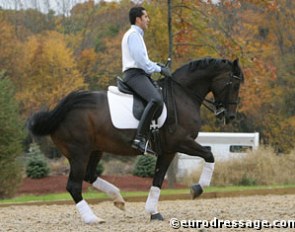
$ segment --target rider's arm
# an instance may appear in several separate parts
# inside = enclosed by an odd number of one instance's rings
[[[140,34],[136,33],[131,33],[128,38],[127,42],[130,53],[132,57],[137,64],[138,67],[144,70],[147,74],[151,74],[155,72],[159,72],[161,71],[161,67],[159,66],[154,62],[150,60],[148,56],[146,47],[145,46],[144,41]]]

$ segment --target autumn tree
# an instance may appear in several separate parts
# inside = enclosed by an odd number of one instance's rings
[[[149,55],[150,59],[156,62],[166,63],[168,56],[168,43],[169,45],[168,39],[167,14],[167,1],[155,1],[154,4],[149,4],[143,5],[149,14],[151,19],[150,21],[148,30],[144,34],[147,48],[148,46]]]
[[[127,1],[109,3],[101,2],[95,6],[93,0],[86,3],[76,5],[71,12],[71,16],[67,19],[69,23],[68,28],[73,28],[76,30],[67,30],[67,34],[71,35],[66,38],[69,45],[74,51],[75,57],[78,63],[78,67],[90,89],[104,89],[111,84],[115,84],[116,76],[121,74],[121,39],[122,33],[128,24],[128,16],[126,13],[129,9],[130,3]],[[74,26],[77,24],[81,24],[82,22],[83,26]]]
[[[0,69],[7,70],[5,71],[9,74],[7,75],[13,75],[14,71],[13,70],[17,67],[16,62],[20,53],[19,44],[20,46],[20,44],[14,32],[14,30],[12,26],[6,21],[4,16],[0,11],[0,39]]]
[[[77,68],[77,65],[74,59],[71,51],[67,47],[63,35],[56,32],[49,32],[36,36],[30,37],[24,45],[23,51],[23,61],[25,64],[21,79],[18,83],[18,88],[17,99],[22,103],[22,110],[25,115],[28,115],[32,110],[36,110],[41,106],[52,107],[63,97],[68,93],[74,90],[87,88],[83,79]]]
[[[245,20],[247,15],[248,19],[248,28],[252,27],[252,34],[251,40],[248,44],[253,46],[247,46],[251,56],[251,62],[248,62],[248,66],[246,70],[246,74],[251,77],[251,81],[246,84],[247,90],[244,95],[243,109],[250,119],[248,124],[251,125],[251,121],[257,122],[250,129],[260,131],[265,142],[275,147],[277,151],[287,152],[294,147],[294,139],[295,128],[293,123],[294,113],[294,105],[290,104],[290,97],[294,96],[294,77],[294,73],[295,55],[293,42],[295,35],[291,25],[290,18],[294,18],[294,2],[286,0],[265,2],[252,0],[242,3],[243,12],[247,11],[253,15],[244,14]]]
[[[214,4],[210,1],[198,1],[172,0],[173,70],[191,60],[206,56],[230,59],[239,58],[246,79],[241,91],[241,102],[239,106],[238,118],[236,122],[226,127],[214,119],[213,115],[203,107],[202,112],[203,126],[204,130],[217,131],[259,131],[264,142],[275,146],[280,145],[277,149],[287,151],[294,145],[292,138],[295,126],[294,83],[294,31],[293,27],[294,15],[294,1],[288,0],[263,1],[257,0],[221,0]],[[89,1],[77,4],[70,10],[70,5],[79,1],[63,1],[64,14],[56,15],[51,10],[47,14],[31,10],[0,10],[1,37],[0,44],[0,68],[6,70],[16,87],[17,97],[21,104],[22,113],[24,117],[41,106],[52,106],[68,92],[76,88],[106,89],[108,85],[115,84],[115,77],[121,74],[121,40],[124,32],[129,28],[128,11],[135,4],[128,0],[122,0],[117,2]],[[149,27],[144,36],[151,60],[165,62],[168,54],[167,1],[149,0],[142,3],[149,13],[151,19]],[[49,6],[52,1],[47,1]]]
[[[89,49],[85,49],[78,54],[77,57],[77,67],[84,79],[85,83],[87,83],[90,90],[91,89],[98,89],[94,87],[97,86],[97,79],[95,78],[97,74],[97,68],[99,61],[98,56],[94,49],[92,48],[87,48]]]

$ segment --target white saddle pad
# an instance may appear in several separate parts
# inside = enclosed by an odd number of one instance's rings
[[[120,92],[116,86],[110,86],[109,85],[107,94],[108,98],[108,102],[110,111],[111,119],[114,126],[119,129],[133,129],[138,127],[139,121],[134,117],[132,112],[133,104],[133,95],[127,94]],[[167,110],[165,104],[161,115],[158,119],[156,125],[155,121],[152,122],[151,127],[157,127],[159,128],[163,126],[167,117]]]

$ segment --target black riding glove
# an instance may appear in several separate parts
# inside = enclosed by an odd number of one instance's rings
[[[166,67],[166,65],[162,63],[157,63],[157,65],[161,67],[162,69],[162,67]]]
[[[161,66],[161,72],[160,73],[165,76],[168,77],[172,77],[172,76],[171,72],[169,68],[164,66]]]

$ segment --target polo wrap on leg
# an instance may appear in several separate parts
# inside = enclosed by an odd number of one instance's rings
[[[76,207],[81,216],[82,219],[85,223],[90,224],[96,223],[100,221],[102,219],[100,219],[94,214],[92,210],[89,206],[87,202],[84,199],[76,204]]]
[[[203,188],[210,185],[211,179],[213,174],[214,168],[215,163],[211,163],[205,162],[203,167],[201,175],[199,181],[199,183],[201,186]]]
[[[104,192],[115,201],[124,202],[124,200],[121,195],[120,193],[120,189],[115,186],[112,184],[98,177],[94,183],[92,184],[95,188]]]
[[[148,198],[146,202],[145,208],[147,212],[151,214],[155,214],[158,213],[157,206],[160,195],[160,188],[153,186],[152,186],[149,193]]]

